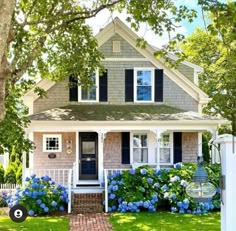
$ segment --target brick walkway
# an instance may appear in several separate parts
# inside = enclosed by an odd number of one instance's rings
[[[113,230],[111,224],[110,226],[109,220],[106,214],[104,213],[97,213],[91,214],[79,214],[71,215],[70,218],[70,231],[109,231]]]

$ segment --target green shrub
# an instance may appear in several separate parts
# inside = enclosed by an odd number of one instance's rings
[[[15,184],[16,182],[16,172],[15,172],[16,170],[14,165],[13,164],[9,164],[5,172],[4,178],[4,182],[10,184]]]
[[[19,166],[16,173],[16,183],[18,184],[22,184],[22,164],[20,165]]]
[[[4,174],[5,172],[3,167],[0,163],[0,184],[4,183]]]

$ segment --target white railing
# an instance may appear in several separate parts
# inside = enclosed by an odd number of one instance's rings
[[[15,190],[18,185],[19,187],[22,185],[14,184],[0,184],[0,190]]]
[[[73,188],[76,188],[76,180],[78,175],[77,170],[77,165],[75,161],[73,164],[73,172],[72,170],[73,178]]]
[[[72,169],[30,169],[30,175],[34,174],[38,177],[46,176],[46,175],[53,179],[53,182],[54,180],[56,184],[60,184],[64,186],[68,186],[69,172]]]
[[[130,169],[104,169],[104,176],[105,192],[105,212],[108,212],[108,176],[110,176],[114,174],[115,173],[122,173],[123,171],[127,171]]]
[[[68,192],[68,200],[69,198],[68,207],[68,213],[71,213],[71,207],[72,203],[71,199],[72,179],[72,169],[30,169],[30,175],[35,174],[36,174],[37,177],[48,176],[57,184],[60,184],[67,188]]]

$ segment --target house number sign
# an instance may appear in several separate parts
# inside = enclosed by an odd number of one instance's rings
[[[55,159],[56,158],[56,154],[54,153],[49,153],[48,156],[49,159]]]

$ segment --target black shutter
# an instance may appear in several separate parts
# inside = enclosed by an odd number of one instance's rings
[[[72,74],[69,78],[69,101],[78,101],[78,92],[77,79],[73,77],[73,76]]]
[[[121,157],[121,163],[124,164],[130,164],[130,133],[128,132],[122,132],[122,138],[121,143],[122,141]]]
[[[129,69],[125,70],[125,101],[128,102],[132,102],[134,101],[133,96],[134,91],[133,87],[134,89],[133,81],[134,77],[133,76],[133,69]]]
[[[155,102],[163,102],[163,70],[161,69],[155,69]]]
[[[99,81],[99,101],[102,102],[106,102],[107,100],[108,85],[107,78],[107,70],[104,71],[106,72],[102,72],[104,73],[100,76]]]
[[[182,133],[180,132],[174,132],[174,138],[173,136],[174,142],[174,163],[182,162]]]

